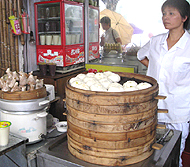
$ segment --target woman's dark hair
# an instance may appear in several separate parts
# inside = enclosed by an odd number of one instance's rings
[[[187,19],[184,23],[183,28],[186,29],[187,29],[188,23],[189,23],[190,7],[189,3],[185,0],[166,0],[162,6],[161,8],[162,12],[163,12],[163,11],[167,6],[176,8],[179,12],[182,17],[182,18],[186,18],[187,15]]]
[[[105,16],[101,18],[100,23],[104,23],[110,25],[111,27],[111,21],[109,17]]]

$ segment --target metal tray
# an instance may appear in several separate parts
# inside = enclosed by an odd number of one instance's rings
[[[52,142],[52,141],[47,144],[39,149],[37,155],[37,166],[40,167],[45,167],[43,166],[50,167],[54,166],[58,167],[62,167],[64,166],[71,167],[76,167],[74,166],[81,167],[81,166],[88,167],[100,167],[100,165],[97,165],[86,162],[79,159],[73,156],[69,151],[67,145],[67,135],[68,134],[64,133],[62,135],[57,138]],[[148,158],[145,160],[135,164],[131,165],[128,166],[133,167],[162,167],[169,166],[172,164],[178,163],[180,144],[181,132],[179,131],[174,131],[174,134],[170,140],[170,141],[166,142],[164,146],[161,150],[155,150],[153,154]]]

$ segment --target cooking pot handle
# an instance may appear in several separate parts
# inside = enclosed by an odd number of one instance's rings
[[[40,102],[39,101],[39,106],[41,106],[49,103],[51,101],[47,100],[45,100]]]
[[[47,112],[40,112],[42,113],[38,113],[36,119],[35,117],[36,120],[40,118],[46,117],[48,114]]]

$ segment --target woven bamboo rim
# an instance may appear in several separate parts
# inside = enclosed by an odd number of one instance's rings
[[[1,90],[0,91],[0,97],[1,99],[10,100],[27,100],[36,99],[43,98],[47,96],[46,88],[45,86],[39,89],[36,89],[32,91],[28,90],[29,91],[13,92],[5,92]]]

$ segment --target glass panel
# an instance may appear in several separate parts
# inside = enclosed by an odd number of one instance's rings
[[[66,45],[76,44],[83,43],[83,19],[82,10],[82,6],[76,6],[68,4],[65,4],[65,20],[66,40]]]
[[[59,2],[57,3],[52,3],[42,4],[38,4],[37,8],[38,12],[38,33],[39,37],[40,45],[61,45],[61,39],[60,22],[60,4]]]
[[[131,39],[131,43],[128,44],[129,47],[134,46],[142,46],[148,42],[152,36],[152,35],[156,36],[155,35],[166,32],[162,23],[162,18],[161,7],[165,0],[154,0],[156,1],[150,0],[119,0],[109,4],[110,7],[116,12],[122,15],[125,19],[133,28],[134,29],[133,34]],[[100,14],[105,8],[106,10],[106,4],[104,0],[99,0],[100,6]]]
[[[89,42],[98,42],[98,37],[99,39],[98,34],[99,29],[98,20],[98,10],[92,9],[93,8],[89,8]]]

